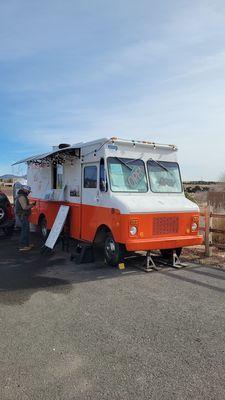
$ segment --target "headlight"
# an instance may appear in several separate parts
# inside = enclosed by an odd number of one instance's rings
[[[137,227],[135,226],[131,226],[130,229],[130,234],[133,236],[137,234]]]
[[[191,229],[193,232],[197,230],[198,228],[198,224],[195,222],[193,222],[191,226]]]

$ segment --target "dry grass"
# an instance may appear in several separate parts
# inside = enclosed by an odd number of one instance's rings
[[[197,192],[193,194],[193,198],[196,203],[197,203],[199,207],[203,208],[206,207],[207,203],[207,192]]]

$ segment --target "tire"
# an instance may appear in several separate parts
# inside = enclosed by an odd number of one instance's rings
[[[7,216],[7,211],[5,207],[4,206],[0,206],[0,224],[4,222],[6,220]]]
[[[104,253],[105,259],[108,265],[112,266],[116,266],[121,262],[123,261],[124,253],[124,245],[120,244],[116,242],[115,241],[112,234],[110,233],[108,233],[105,238],[104,245]]]
[[[160,251],[163,258],[168,259],[172,258],[173,254],[173,250],[175,250],[178,257],[180,257],[182,250],[182,248],[177,248],[175,249],[161,249]]]
[[[46,216],[42,216],[39,223],[40,232],[43,239],[46,240],[49,234],[49,230],[47,228],[47,221],[45,217]]]

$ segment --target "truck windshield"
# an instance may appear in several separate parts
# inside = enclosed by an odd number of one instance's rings
[[[138,158],[137,160],[128,158],[108,157],[108,171],[111,190],[115,192],[147,192],[148,189],[146,175],[144,162]]]
[[[180,172],[178,164],[174,162],[161,161],[159,162],[152,159],[147,162],[147,164],[149,177],[151,190],[154,192],[159,193],[163,192],[168,193],[178,193],[182,192],[182,185],[180,176]]]

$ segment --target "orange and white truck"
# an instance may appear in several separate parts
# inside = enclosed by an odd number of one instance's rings
[[[177,156],[177,147],[173,145],[161,144],[150,142],[119,139],[120,138],[105,138],[85,143],[80,143],[69,146],[63,144],[53,148],[51,152],[31,157],[17,163],[26,162],[28,166],[27,180],[32,189],[32,200],[36,200],[36,205],[32,210],[32,214],[30,220],[32,224],[39,225],[43,236],[47,235],[53,224],[59,209],[60,205],[69,205],[69,235],[76,240],[101,245],[103,250],[106,261],[110,264],[117,264],[122,258],[125,251],[131,252],[160,250],[163,256],[168,257],[174,250],[179,256],[182,247],[202,244],[203,237],[199,233],[199,221],[200,215],[198,206],[186,198],[184,193]]]

